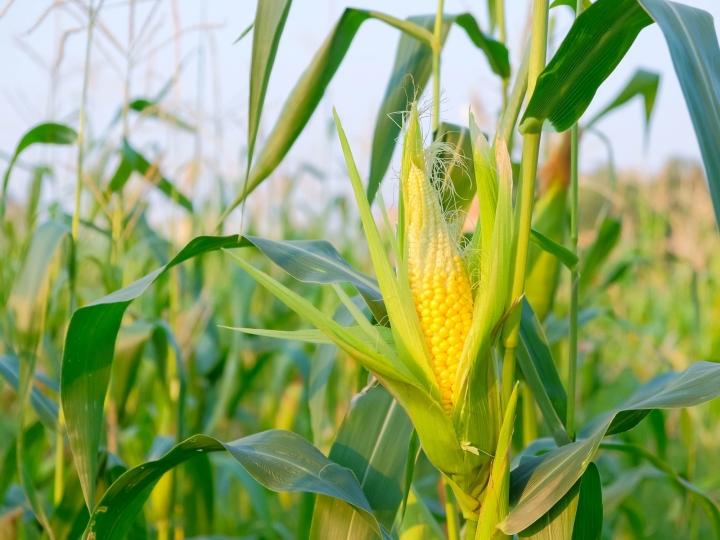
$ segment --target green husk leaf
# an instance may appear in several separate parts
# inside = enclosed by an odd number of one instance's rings
[[[378,231],[350,149],[337,113],[333,110],[335,121],[360,214],[373,263],[393,331],[396,336],[395,340],[400,356],[407,368],[428,391],[439,397],[439,391],[430,364],[430,355],[413,303],[407,276],[402,275],[403,265],[399,263],[397,277],[392,268]],[[417,113],[411,118],[411,125],[417,122]],[[401,352],[405,347],[408,351],[409,357]]]
[[[509,488],[510,476],[510,445],[514,428],[515,413],[517,402],[518,384],[516,383],[507,406],[498,439],[497,448],[494,455],[492,468],[479,516],[477,532],[476,532],[475,540],[489,540],[500,537],[501,533],[496,528],[497,524],[504,520],[508,513]]]

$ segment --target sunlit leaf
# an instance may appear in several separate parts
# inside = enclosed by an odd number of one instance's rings
[[[446,536],[416,490],[411,489],[409,494],[407,508],[404,518],[400,527],[400,540],[445,540]]]
[[[248,170],[250,169],[266,92],[280,40],[291,4],[291,0],[258,0],[254,24],[252,55],[250,74],[250,84],[248,130]]]
[[[387,529],[391,529],[403,496],[404,475],[412,424],[403,409],[382,386],[376,386],[354,397],[337,435],[329,454],[330,460],[351,470],[360,484],[379,523]],[[311,537],[319,539],[329,538],[372,539],[376,536],[369,522],[353,516],[356,512],[352,507],[338,499],[320,495],[316,500]]]

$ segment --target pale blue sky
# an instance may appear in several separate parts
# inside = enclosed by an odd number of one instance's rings
[[[246,143],[247,93],[251,38],[232,46],[234,40],[253,19],[254,0],[177,0],[179,27],[183,29],[178,50],[174,47],[172,0],[160,0],[143,42],[136,50],[136,62],[131,81],[131,97],[153,96],[172,75],[175,58],[187,58],[178,92],[167,97],[167,106],[185,118],[202,126],[202,152],[206,163],[205,176],[213,167],[233,181],[242,175],[239,157]],[[85,42],[81,6],[88,0],[69,0],[40,19],[53,2],[42,0],[22,0],[12,5],[0,23],[0,119],[0,150],[10,152],[23,132],[34,124],[51,119],[77,125]],[[334,171],[339,158],[335,141],[327,138],[332,105],[337,107],[354,148],[361,172],[366,174],[373,126],[393,60],[398,39],[397,31],[377,21],[365,22],[312,121],[278,172],[290,175],[304,160]],[[613,140],[618,167],[657,171],[668,157],[681,156],[699,159],[699,149],[662,33],[654,24],[643,32],[617,70],[600,89],[588,114],[605,106],[638,67],[662,73],[662,79],[646,153],[643,148],[643,115],[639,100],[597,126]],[[346,6],[375,9],[400,17],[433,12],[435,0],[294,0],[269,87],[260,135],[269,132],[290,89]],[[499,103],[499,81],[461,30],[454,28],[444,50],[441,81],[444,92],[443,118],[455,122],[464,122],[471,104],[477,116],[488,118],[483,128],[491,130]],[[123,50],[128,40],[128,1],[105,0],[92,54],[92,72],[89,90],[90,121],[95,135],[99,137],[123,100],[125,59]],[[168,175],[179,174],[197,143],[190,135],[175,135],[147,122],[141,130],[133,129],[131,139],[138,145],[154,143],[167,152],[164,162]],[[509,47],[516,65],[528,13],[528,0],[508,0]],[[476,15],[483,29],[487,29],[486,0],[445,0],[447,13],[470,11]],[[582,147],[582,169],[591,170],[604,162],[606,153],[597,140],[588,138]],[[25,160],[52,159],[69,167],[75,157],[72,150],[39,150],[28,154]],[[556,48],[571,22],[571,10],[560,7],[551,11],[555,16]],[[136,0],[136,35],[156,0]],[[719,20],[720,3],[715,0],[684,0],[688,4],[710,11]],[[60,170],[56,194],[66,196],[73,188]],[[53,87],[51,72],[64,37],[64,52]],[[13,177],[13,193],[25,191]],[[203,23],[207,25],[203,32],[196,29]]]

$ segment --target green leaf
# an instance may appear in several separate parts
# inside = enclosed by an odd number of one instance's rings
[[[35,226],[38,215],[38,210],[42,189],[42,184],[44,177],[48,176],[48,177],[52,176],[52,169],[45,166],[39,166],[33,168],[32,172],[33,176],[28,195],[26,210],[26,215],[27,231],[35,230]]]
[[[506,79],[510,77],[510,71],[509,54],[507,48],[501,43],[481,31],[475,18],[469,12],[455,16],[453,22],[465,30],[468,36],[475,46],[484,52],[492,71],[501,78]]]
[[[241,33],[237,39],[232,43],[235,44],[239,42],[247,35],[248,35],[253,28],[255,23],[254,22],[254,21],[248,25]]]
[[[564,427],[567,411],[567,395],[557,371],[556,365],[541,326],[528,301],[523,299],[522,311],[520,325],[520,342],[516,352],[518,362],[527,383],[531,390],[551,434],[559,446],[570,442]]]
[[[185,122],[175,115],[169,112],[164,108],[160,106],[156,100],[148,100],[141,97],[130,102],[128,106],[129,109],[139,113],[144,117],[152,117],[189,132],[196,132],[197,128]]]
[[[415,100],[419,99],[427,84],[431,74],[432,49],[429,43],[419,41],[406,33],[400,36],[394,63],[381,105],[377,114],[373,137],[367,193],[368,202],[372,203],[390,164],[400,132],[401,119],[393,118],[392,115],[407,113]],[[435,15],[408,17],[409,21],[429,31],[433,30]],[[440,36],[440,42],[443,46],[453,22],[445,17],[442,24]]]
[[[524,115],[521,129],[531,132],[540,130],[546,118],[558,132],[566,130],[579,119],[591,101],[598,87],[616,67],[642,28],[656,21],[659,25],[668,44],[673,62],[698,139],[705,167],[717,219],[720,224],[720,158],[716,151],[716,142],[720,136],[720,77],[716,68],[720,58],[720,50],[712,17],[706,11],[664,0],[599,0],[579,16],[558,51],[539,78],[537,86]]]
[[[647,71],[639,68],[627,84],[615,99],[588,122],[584,129],[592,127],[599,120],[613,110],[623,105],[637,96],[643,97],[645,109],[646,130],[649,125],[650,120],[654,106],[660,80],[660,75],[656,73]]]
[[[400,132],[400,121],[391,117],[398,113],[408,113],[412,102],[418,100],[425,89],[431,74],[432,49],[428,43],[421,42],[407,34],[403,34],[398,45],[395,60],[382,103],[378,112],[373,137],[371,160],[367,192],[369,201],[372,202],[391,162],[395,147],[395,142]],[[508,77],[510,73],[509,55],[505,46],[481,32],[473,15],[467,14],[444,16],[440,36],[440,43],[442,47],[453,23],[463,28],[473,43],[485,53],[491,68],[494,72],[504,78]],[[435,15],[409,17],[408,20],[430,31],[434,29]]]
[[[54,431],[58,429],[57,421],[59,408],[56,402],[41,392],[37,387],[33,385],[31,391],[30,402],[37,415],[44,425]],[[0,355],[0,373],[11,386],[17,391],[19,388],[20,367],[17,357],[6,355]]]
[[[602,486],[598,467],[591,462],[581,479],[579,498],[572,537],[572,540],[599,540],[602,532],[603,514]]]
[[[550,5],[550,9],[554,8],[558,6],[566,6],[571,8],[575,13],[577,4],[576,0],[554,0]],[[593,3],[589,0],[583,0],[583,10],[587,10]]]
[[[71,449],[88,507],[92,507],[97,461],[97,455],[103,421],[103,406],[107,392],[116,339],[124,312],[130,303],[144,292],[166,270],[186,260],[206,252],[227,248],[250,246],[249,242],[236,235],[222,237],[197,237],[189,243],[167,264],[128,286],[76,310],[73,314],[68,327],[63,355],[61,382],[61,401],[65,417]]]
[[[445,540],[446,536],[416,490],[417,489],[413,488],[409,492],[407,508],[403,521],[399,529],[400,535],[400,540]]]
[[[545,335],[547,340],[547,344],[551,346],[569,335],[570,323],[569,318],[558,319],[548,317],[545,323]],[[577,318],[578,328],[580,328],[597,317],[608,313],[608,310],[604,308],[590,307],[580,311]]]
[[[556,160],[549,165],[551,173],[549,186],[536,202],[533,209],[532,230],[536,230],[560,245],[567,235],[569,225],[567,197],[569,168],[565,169],[564,164],[570,164],[570,144],[569,137],[565,136],[551,159]],[[539,319],[544,322],[554,303],[560,275],[560,267],[557,257],[532,244],[528,251],[525,292],[528,300],[533,307]]]
[[[220,221],[243,201],[258,185],[274,171],[290,149],[311,117],[340,65],[362,23],[372,18],[380,20],[402,31],[422,39],[427,43],[432,43],[432,33],[408,21],[404,21],[376,12],[351,8],[346,8],[339,20],[291,92],[284,105],[277,122],[267,139],[240,192],[226,210]]]
[[[621,231],[621,222],[611,218],[606,218],[603,222],[597,234],[597,238],[594,242],[583,255],[580,270],[579,287],[582,294],[592,282],[595,276],[619,240]]]
[[[513,472],[516,477],[511,489],[511,499],[519,502],[499,527],[507,534],[516,533],[527,528],[555,505],[572,487],[585,471],[595,455],[605,435],[624,431],[633,427],[652,409],[681,408],[694,406],[718,397],[720,393],[720,364],[705,362],[696,362],[683,372],[664,374],[644,385],[627,401],[604,418],[600,418],[588,438],[564,446],[530,462],[523,464]]]
[[[29,397],[34,375],[38,349],[44,329],[47,307],[50,295],[52,263],[60,253],[63,246],[67,246],[68,275],[71,281],[73,277],[72,250],[73,246],[69,228],[65,224],[55,221],[49,221],[40,226],[32,235],[29,247],[12,288],[6,307],[8,338],[19,359],[19,387],[20,401],[24,404]]]
[[[663,0],[638,0],[658,24],[668,44],[673,62],[690,114],[701,151],[718,224],[720,224],[720,157],[717,151],[717,142],[720,138],[720,74],[718,67],[720,60],[720,50],[712,16],[705,11],[680,4]]]
[[[177,190],[175,186],[163,176],[156,164],[152,164],[144,157],[130,146],[127,140],[124,140],[121,155],[121,161],[108,187],[110,192],[114,192],[121,191],[126,183],[129,179],[132,172],[136,172],[143,176],[146,180],[154,185],[164,194],[173,201],[192,213],[193,209],[192,204],[188,198]]]
[[[658,470],[665,474],[678,488],[688,493],[698,504],[706,514],[709,520],[716,538],[720,536],[720,505],[713,499],[703,491],[678,474],[663,460],[638,445],[630,444],[614,441],[607,441],[600,444],[600,449],[620,451],[631,454],[646,460]]]
[[[144,349],[147,342],[152,338],[157,326],[145,321],[136,321],[128,325],[121,327],[118,333],[115,346],[111,380],[111,394],[117,408],[119,418],[122,419],[127,399],[134,384]]]
[[[518,533],[518,538],[530,538],[536,540],[599,540],[602,530],[603,510],[602,489],[598,467],[591,462],[587,469],[576,483],[550,511],[524,531]]]
[[[327,385],[338,353],[338,347],[333,343],[327,345],[318,345],[312,360],[308,385],[308,403],[310,414],[313,439],[316,446],[320,446],[324,405],[325,405]],[[339,325],[346,326],[351,324],[354,319],[348,310],[343,306],[339,306],[333,318]]]
[[[556,131],[565,131],[577,122],[592,100],[599,86],[611,74],[627,52],[641,30],[653,22],[637,0],[597,0],[592,6],[579,15],[554,56],[539,77],[536,87],[521,121],[520,130],[524,133],[539,132],[547,119]]]
[[[275,241],[250,236],[245,236],[251,242],[276,264],[299,281],[328,284],[344,282],[350,283],[355,286],[366,301],[376,320],[381,323],[386,323],[387,312],[376,280],[354,269],[349,264],[329,242],[321,240]]]
[[[354,397],[339,430],[329,454],[330,460],[351,470],[357,479],[379,523],[387,529],[391,529],[403,497],[403,486],[410,436],[413,430],[412,423],[402,408],[383,387],[378,385]],[[369,522],[357,518],[355,509],[336,498],[320,495],[316,501],[310,538],[372,539],[376,536]]]
[[[581,480],[578,480],[566,494],[545,514],[526,529],[518,533],[518,539],[547,540],[571,540],[577,511]]]
[[[279,43],[291,5],[291,0],[258,0],[255,18],[250,76],[249,112],[248,123],[248,172],[250,169],[258,130],[266,93]]]
[[[284,430],[270,430],[245,437],[229,443],[222,443],[213,438],[202,435],[194,436],[177,445],[160,459],[143,464],[124,473],[105,493],[95,509],[83,537],[86,540],[101,538],[109,540],[119,540],[123,538],[155,485],[167,471],[201,453],[225,450],[242,465],[251,476],[266,488],[279,492],[310,492],[335,497],[348,503],[366,520],[377,533],[381,531],[368,502],[351,471],[333,463],[302,437]]]
[[[510,448],[514,426],[518,389],[518,384],[516,383],[507,405],[499,435],[497,448],[494,454],[492,468],[486,489],[482,506],[480,510],[475,540],[490,540],[496,537],[496,526],[508,515],[508,509],[510,474]]]
[[[578,256],[568,249],[544,235],[535,229],[531,229],[531,233],[530,238],[531,242],[546,252],[554,256],[565,266],[570,270],[574,269],[579,260]]]
[[[244,469],[242,465],[230,456],[225,456],[227,463],[224,463],[241,482],[248,495],[253,509],[263,523],[264,528],[266,535],[273,537],[272,518],[267,491]]]
[[[416,463],[420,454],[421,447],[417,432],[414,428],[409,442],[404,482],[403,497],[400,509],[399,519],[402,523],[406,512],[414,475]]]
[[[77,140],[77,133],[71,128],[63,124],[51,123],[45,123],[36,126],[23,135],[9,163],[3,179],[2,195],[2,199],[0,203],[0,221],[4,220],[7,194],[7,188],[12,169],[20,154],[28,147],[35,144],[46,144],[69,145],[75,144]]]

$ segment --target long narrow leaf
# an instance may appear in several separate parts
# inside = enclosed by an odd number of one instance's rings
[[[144,292],[166,270],[184,261],[206,252],[226,248],[249,246],[249,242],[236,235],[224,237],[196,237],[167,264],[130,285],[75,311],[70,321],[65,341],[61,377],[61,401],[73,456],[88,507],[93,507],[97,456],[103,420],[103,407],[107,392],[116,339],[124,312],[130,303]]]
[[[17,146],[15,151],[11,157],[10,162],[3,178],[2,195],[2,199],[0,202],[0,220],[4,219],[6,206],[7,188],[9,181],[11,172],[20,154],[28,147],[35,144],[45,144],[68,145],[74,144],[77,140],[77,134],[75,130],[63,124],[51,123],[45,123],[34,127],[24,134]]]
[[[322,240],[276,241],[269,240],[252,236],[245,236],[251,242],[276,264],[299,281],[328,284],[343,282],[350,283],[355,286],[366,301],[376,320],[382,324],[386,323],[387,314],[377,281],[354,269],[329,242]]]
[[[248,127],[248,171],[250,168],[266,92],[279,43],[291,4],[291,0],[258,0],[254,25],[251,71],[250,72],[250,89]]]
[[[403,483],[412,423],[402,408],[382,386],[376,386],[354,397],[329,454],[330,460],[353,471],[379,523],[387,529],[391,529],[403,496]],[[366,539],[370,540],[376,536],[368,522],[353,516],[357,511],[340,500],[321,495],[316,502],[311,537],[319,539],[329,538]]]
[[[524,530],[552,508],[572,487],[585,471],[595,455],[605,435],[624,431],[633,427],[652,409],[681,408],[697,405],[720,396],[720,364],[697,362],[681,373],[670,373],[659,376],[642,387],[629,399],[609,416],[601,419],[588,438],[562,447],[521,466],[512,473],[523,476],[524,480],[512,482],[516,489],[511,489],[511,498],[519,502],[499,527],[508,535]]]
[[[271,430],[246,437],[227,443],[202,435],[192,437],[179,444],[161,458],[131,469],[121,476],[106,492],[93,512],[88,527],[83,535],[83,540],[101,539],[118,540],[124,538],[154,486],[166,472],[200,453],[226,451],[241,464],[250,475],[268,489],[281,492],[311,492],[335,497],[352,505],[380,536],[381,530],[357,481],[351,472],[328,459],[303,438],[291,432],[280,430]]]
[[[701,151],[717,221],[720,225],[720,157],[717,151],[717,142],[720,136],[720,48],[712,16],[705,11],[681,4],[664,0],[637,0],[658,24],[668,45],[676,72],[687,104]]]

